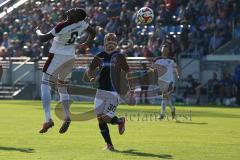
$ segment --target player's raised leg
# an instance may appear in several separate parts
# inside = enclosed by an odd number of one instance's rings
[[[168,86],[168,90],[166,94],[167,96],[167,101],[169,102],[167,102],[171,110],[171,113],[172,119],[175,119],[176,116],[174,104],[173,106],[172,102],[172,94],[174,91],[174,82],[170,82]]]
[[[115,114],[116,108],[117,110],[118,102],[118,95],[114,93],[109,93],[105,91],[103,91],[103,95],[104,93],[106,94],[105,99],[105,107],[103,113],[104,113],[102,117],[102,118],[105,122],[110,123],[113,125],[118,125],[118,130],[120,135],[122,135],[124,133],[125,129],[125,117],[118,118]]]
[[[113,125],[117,125],[118,127],[119,134],[121,135],[124,133],[125,129],[125,118],[123,117],[119,118],[115,115],[115,111],[117,108],[118,102],[118,98],[117,94],[114,93],[116,92],[111,92],[103,90],[99,90],[98,88],[96,95],[94,103],[95,103],[94,111],[96,114],[98,118],[100,132],[106,143],[106,147],[103,149],[106,149],[112,151],[114,150],[109,131],[108,126],[107,124],[110,123]]]
[[[168,99],[168,103],[171,110],[171,114],[173,120],[174,119],[176,118],[176,110],[172,102],[172,95],[170,94]]]
[[[119,134],[122,135],[125,131],[125,117],[121,117],[119,118],[116,116],[115,116],[111,119],[110,123],[113,125],[118,125]]]

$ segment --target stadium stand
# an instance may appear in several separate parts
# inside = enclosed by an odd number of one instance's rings
[[[151,48],[145,48],[144,45],[154,43],[158,46],[160,46],[168,34],[173,35],[178,43],[179,48],[175,53],[186,51],[189,53],[193,52],[196,47],[202,56],[213,52],[218,48],[233,38],[238,37],[239,23],[239,9],[238,11],[239,3],[235,0],[220,1],[214,0],[213,1],[203,0],[199,1],[193,0],[178,1],[174,0],[137,0],[130,1],[122,0],[101,1],[91,0],[78,1],[58,0],[53,1],[51,0],[38,1],[30,0],[1,19],[0,41],[9,51],[6,56],[29,56],[34,57],[48,54],[46,53],[49,44],[42,44],[37,40],[34,31],[34,27],[39,26],[46,32],[60,20],[64,19],[64,11],[72,7],[85,7],[90,17],[90,23],[95,26],[101,26],[103,32],[115,32],[123,39],[131,39],[135,45],[139,46],[141,51],[139,56],[144,56],[144,52],[149,52],[148,56],[155,56],[160,55],[159,47]],[[137,26],[135,19],[135,11],[140,7],[145,5],[152,8],[155,12],[155,20],[152,26]],[[98,50],[102,45],[102,35],[98,35],[95,43],[91,52]],[[7,42],[5,37],[8,33]],[[78,52],[84,54],[83,50]],[[237,26],[235,29],[232,25]],[[134,54],[129,53],[132,57]]]
[[[36,62],[38,70],[41,69],[51,43],[41,43],[37,40],[34,29],[38,26],[46,33],[59,22],[65,18],[64,12],[70,8],[75,7],[81,7],[85,8],[89,16],[88,22],[96,28],[97,35],[93,45],[91,47],[84,50],[77,48],[77,55],[80,57],[76,64],[87,65],[89,59],[103,48],[103,38],[106,32],[116,32],[123,47],[125,42],[130,43],[132,47],[124,51],[130,57],[140,57],[128,62],[135,64],[131,66],[136,70],[142,61],[141,57],[153,57],[161,55],[160,45],[167,43],[171,46],[172,56],[176,58],[182,69],[183,75],[182,79],[178,83],[177,91],[183,94],[185,85],[187,81],[187,75],[190,74],[197,80],[202,81],[203,87],[208,90],[207,83],[209,75],[216,71],[219,78],[224,69],[224,65],[227,65],[226,61],[235,63],[239,56],[240,51],[239,47],[240,29],[240,4],[238,0],[159,0],[80,0],[71,1],[69,0],[27,0],[25,3],[17,8],[13,8],[13,11],[0,18],[0,57],[2,57],[0,63],[6,72],[14,62],[7,57],[31,57],[31,60],[24,64]],[[146,26],[138,25],[135,20],[135,13],[141,6],[148,6],[154,10],[155,18],[153,24]],[[2,11],[14,4],[17,0],[12,0],[0,7]],[[231,66],[227,72],[232,73],[234,69]],[[84,36],[79,38],[81,42]],[[22,59],[22,62],[26,61]]]

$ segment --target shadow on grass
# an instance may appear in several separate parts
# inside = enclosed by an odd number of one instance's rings
[[[166,154],[159,154],[147,153],[138,151],[134,149],[131,149],[127,150],[119,151],[121,150],[115,150],[115,152],[120,153],[122,153],[126,155],[136,156],[147,157],[157,158],[168,159],[173,159],[172,155]]]
[[[208,123],[204,122],[198,122],[200,123],[196,122],[186,122],[180,121],[176,121],[176,123],[187,124],[201,125],[208,125]]]
[[[4,147],[0,146],[0,151],[15,151],[27,153],[33,153],[36,151],[34,149],[30,148],[23,148],[9,147]]]

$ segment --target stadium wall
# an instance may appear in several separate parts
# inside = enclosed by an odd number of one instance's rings
[[[38,62],[29,61],[24,63],[22,62],[17,61],[13,61],[12,64],[6,65],[3,69],[2,82],[0,82],[4,85],[5,84],[11,85],[18,84],[22,84],[28,86],[33,86],[30,89],[32,88],[34,93],[35,97],[40,97],[40,87],[41,83],[42,71],[41,67],[38,66]],[[213,72],[217,73],[217,74],[220,79],[222,71],[233,71],[237,63],[229,62],[201,62],[200,60],[189,58],[181,58],[179,62],[179,66],[180,65],[182,69],[182,73],[181,80],[184,81],[190,73],[194,78],[199,80],[203,84],[207,83],[208,81],[212,76]],[[29,93],[29,88],[28,90],[25,90]],[[133,62],[137,64],[137,61]]]

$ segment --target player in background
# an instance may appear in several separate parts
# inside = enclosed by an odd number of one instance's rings
[[[57,24],[52,30],[45,34],[43,34],[38,28],[36,31],[37,36],[41,42],[46,42],[53,39],[52,45],[49,52],[48,58],[43,68],[43,72],[41,88],[41,93],[42,103],[45,114],[45,122],[42,128],[39,132],[44,133],[48,131],[48,129],[54,126],[54,122],[53,122],[51,117],[50,110],[51,94],[50,93],[51,87],[56,87],[59,93],[65,118],[65,119],[58,133],[65,133],[67,130],[71,122],[69,108],[69,102],[70,98],[66,86],[67,82],[65,80],[67,76],[71,72],[74,65],[75,57],[75,42],[78,36],[82,34],[85,31],[89,33],[87,39],[84,43],[80,44],[80,47],[85,47],[89,46],[95,37],[96,33],[89,25],[85,20],[87,15],[84,9],[80,8],[72,8],[66,12],[67,19],[64,21]]]
[[[105,149],[112,151],[114,150],[109,131],[108,124],[109,122],[113,125],[118,125],[119,134],[122,135],[125,130],[125,117],[118,118],[115,114],[115,112],[119,103],[119,97],[121,93],[121,83],[120,81],[123,70],[125,73],[129,72],[129,67],[127,63],[124,55],[120,53],[117,49],[118,44],[116,35],[113,33],[108,33],[104,39],[104,51],[103,51],[96,55],[92,61],[86,74],[88,75],[90,81],[94,83],[95,79],[94,73],[97,68],[101,69],[100,70],[100,75],[98,80],[99,84],[96,94],[94,102],[95,106],[94,111],[97,117],[100,131],[107,145]],[[133,92],[129,91],[127,95],[131,98],[133,98]],[[128,86],[125,84],[123,85],[126,87]]]
[[[162,102],[161,104],[162,108],[159,119],[163,119],[165,115],[166,110],[166,106],[168,103],[171,109],[172,118],[174,119],[175,117],[175,107],[173,106],[171,96],[174,90],[174,76],[175,76],[174,72],[175,72],[178,79],[179,79],[180,73],[178,65],[174,62],[174,60],[170,58],[170,49],[168,44],[166,44],[162,46],[162,56],[160,57],[155,58],[155,59],[152,65],[152,68],[157,70],[158,76],[158,83],[162,97]]]

